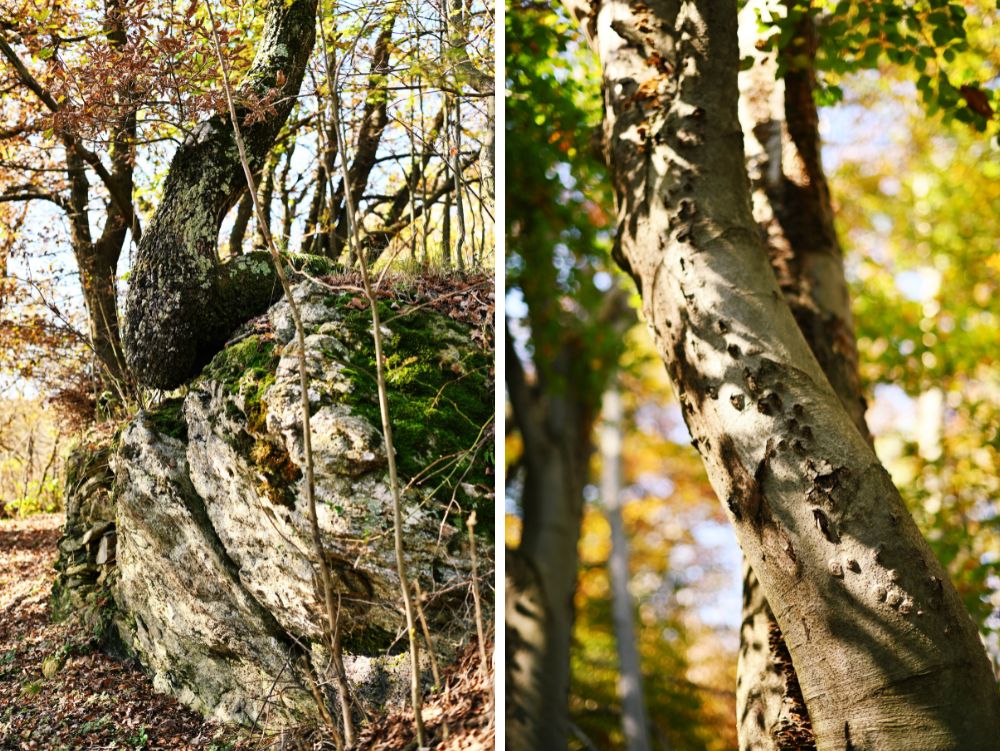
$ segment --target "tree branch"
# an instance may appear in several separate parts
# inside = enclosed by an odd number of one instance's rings
[[[66,147],[75,151],[95,172],[107,188],[112,199],[127,220],[137,242],[142,236],[138,218],[131,200],[131,195],[124,195],[119,184],[103,164],[98,156],[84,146],[77,137],[67,131],[62,131],[60,135]],[[4,37],[0,34],[0,52],[11,64],[24,86],[31,90],[52,113],[60,112],[60,106],[51,95],[30,72]]]

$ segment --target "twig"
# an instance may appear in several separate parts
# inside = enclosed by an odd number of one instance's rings
[[[435,688],[441,687],[441,681],[440,674],[433,643],[422,605],[423,596],[418,580],[414,580],[414,584],[415,602],[418,615],[430,658],[432,673],[434,680]]]
[[[357,247],[357,230],[351,185],[345,157],[346,152],[339,113],[340,105],[336,78],[339,71],[335,64],[332,74],[329,65],[330,58],[320,20],[323,55],[333,100],[332,107],[333,128],[340,160],[347,212],[349,253],[358,259],[364,288],[371,312],[376,365],[376,379],[383,434],[386,449],[390,484],[393,502],[394,535],[396,564],[405,608],[411,660],[411,698],[415,719],[415,727],[418,747],[425,747],[425,734],[422,716],[418,642],[416,636],[415,616],[404,556],[401,502],[384,372],[384,362],[377,296],[372,287],[368,271],[366,253]]]
[[[214,14],[210,3],[206,3],[212,30],[213,41],[222,72],[222,79],[237,148],[258,222],[273,261],[278,278],[289,306],[296,334],[297,354],[303,423],[303,440],[305,471],[305,486],[311,531],[319,568],[320,579],[324,594],[328,625],[327,634],[332,651],[337,627],[337,618],[333,603],[333,585],[321,538],[316,508],[307,371],[304,328],[298,306],[294,299],[289,281],[283,267],[281,258],[260,204],[252,171],[249,164],[230,85],[228,66],[223,53]],[[314,684],[314,696],[325,718],[330,715],[318,689]],[[345,735],[353,742],[350,714],[344,718]],[[334,725],[331,729],[340,748],[343,742]],[[311,671],[307,670],[307,677],[312,681]]]
[[[474,528],[477,520],[475,510],[473,510],[467,521],[470,539],[470,551],[472,571],[472,585],[475,608],[477,632],[479,643],[481,670],[484,677],[488,675],[488,661],[486,652],[484,631],[480,595],[477,572],[477,560]]]

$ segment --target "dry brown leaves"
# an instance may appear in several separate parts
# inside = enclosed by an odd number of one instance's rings
[[[425,744],[436,751],[478,751],[494,748],[495,728],[494,676],[492,668],[488,675],[482,675],[477,641],[473,640],[467,646],[457,661],[443,672],[444,689],[425,698],[422,714],[426,732]],[[415,751],[417,747],[412,712],[407,710],[395,713],[365,729],[357,747],[366,751]],[[488,654],[493,652],[492,635],[489,635],[487,647]],[[446,741],[444,730],[446,725],[448,730]]]
[[[378,299],[390,301],[388,306],[400,316],[412,311],[429,308],[471,327],[473,339],[485,349],[492,350],[495,336],[494,327],[495,296],[493,278],[482,273],[457,276],[452,274],[427,273],[418,275],[395,276],[389,275],[373,282]],[[358,295],[349,305],[360,309],[367,308],[367,300],[363,297],[361,274],[352,272],[322,277],[320,281],[336,290],[354,292]]]
[[[158,694],[134,662],[118,661],[96,650],[90,635],[77,625],[50,623],[49,600],[62,515],[40,515],[21,520],[0,521],[0,750],[81,751],[104,749],[153,749],[167,751],[248,751],[256,746],[240,741],[165,695]],[[53,658],[62,665],[50,678],[43,677],[41,665],[46,658]]]

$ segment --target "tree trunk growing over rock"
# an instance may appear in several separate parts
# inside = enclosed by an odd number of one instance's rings
[[[786,641],[820,749],[911,749],[917,737],[922,749],[995,749],[1000,730],[1000,699],[975,626],[906,510],[889,477],[823,373],[778,286],[752,215],[737,108],[738,43],[736,2],[702,1],[591,5],[568,2],[600,56],[604,79],[606,148],[619,210],[618,259],[638,283],[655,341],[677,391],[688,427]]]
[[[231,122],[227,116],[217,115],[200,124],[175,154],[166,180],[163,199],[140,243],[128,293],[123,331],[127,362],[140,384],[165,389],[177,387],[200,370],[239,324],[262,312],[281,292],[267,253],[253,253],[220,263],[216,244],[222,220],[246,188]],[[316,0],[270,0],[262,34],[252,66],[236,95],[243,100],[264,95],[273,87],[281,92],[271,112],[263,120],[241,127],[252,171],[260,171],[295,101],[313,45]],[[237,112],[248,112],[245,103]]]

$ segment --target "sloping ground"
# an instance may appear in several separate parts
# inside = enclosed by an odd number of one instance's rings
[[[167,696],[155,693],[150,681],[132,661],[118,661],[98,651],[91,636],[78,625],[50,623],[49,602],[62,515],[38,515],[22,520],[0,520],[0,750],[81,751],[92,749],[152,749],[175,751],[249,751],[261,745],[235,739],[232,732],[213,725]]]
[[[158,694],[135,662],[115,660],[97,649],[91,637],[79,625],[50,623],[49,600],[58,538],[63,521],[62,515],[38,515],[22,520],[0,520],[0,751],[87,751],[119,749],[178,751],[257,751],[268,746],[266,739],[239,739],[230,730],[205,722],[199,715],[165,695]],[[473,639],[460,660],[444,672],[444,690],[429,697],[423,711],[431,747],[439,751],[477,751],[493,748],[495,732],[493,697],[493,673],[481,675],[477,644]],[[389,751],[415,748],[411,714],[405,712],[390,716],[368,729],[358,748]],[[43,673],[43,666],[55,668],[48,678]],[[448,724],[448,740],[444,740],[443,725]],[[333,748],[319,741],[315,748]]]

